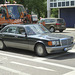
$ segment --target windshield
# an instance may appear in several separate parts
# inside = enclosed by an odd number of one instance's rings
[[[20,17],[21,12],[24,12],[25,10],[23,6],[15,5],[8,5],[7,7],[9,15],[11,15],[11,19],[19,19]]]
[[[29,35],[34,35],[39,34],[48,33],[49,31],[42,25],[27,25],[29,26],[25,26],[26,33]]]

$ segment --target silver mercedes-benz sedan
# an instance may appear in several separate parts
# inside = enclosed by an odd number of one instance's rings
[[[5,49],[7,47],[18,48],[28,50],[34,51],[38,56],[45,56],[49,53],[62,52],[66,52],[71,49],[72,49],[72,48],[74,45],[73,41],[73,37],[64,35],[51,33],[42,25],[37,24],[33,24],[23,25],[16,24],[14,25],[8,25],[3,28],[0,32],[0,49]]]

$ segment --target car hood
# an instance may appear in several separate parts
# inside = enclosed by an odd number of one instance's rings
[[[64,35],[55,33],[44,33],[46,34],[41,34],[33,36],[32,37],[39,39],[52,40],[57,40],[65,38],[71,38],[71,36]]]

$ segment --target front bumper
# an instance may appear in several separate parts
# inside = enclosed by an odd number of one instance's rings
[[[66,51],[71,50],[74,45],[75,44],[71,44],[71,45],[62,46],[52,47],[46,47],[47,54],[48,53],[56,53]]]

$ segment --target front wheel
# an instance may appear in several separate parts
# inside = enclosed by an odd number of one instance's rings
[[[37,45],[36,46],[35,51],[38,56],[46,56],[47,54],[46,50],[44,46],[45,45],[39,44]]]

